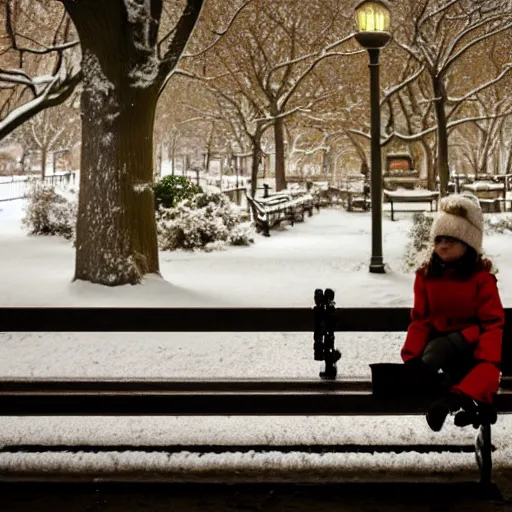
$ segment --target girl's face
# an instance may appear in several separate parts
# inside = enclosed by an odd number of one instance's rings
[[[459,259],[466,253],[467,249],[466,244],[462,242],[455,238],[447,236],[439,236],[435,238],[435,245],[434,250],[437,255],[442,261],[447,263],[455,261]]]

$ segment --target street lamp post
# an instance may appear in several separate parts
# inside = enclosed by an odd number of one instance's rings
[[[371,132],[371,203],[372,225],[372,251],[369,270],[372,273],[384,273],[385,269],[383,261],[382,240],[382,178],[380,136],[381,121],[380,116],[379,54],[381,49],[387,45],[391,38],[389,31],[390,17],[389,3],[385,0],[377,0],[373,1],[363,1],[356,6],[355,13],[358,32],[354,36],[361,46],[368,50],[369,58],[370,82]]]

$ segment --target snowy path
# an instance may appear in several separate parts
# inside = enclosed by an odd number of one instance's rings
[[[369,213],[348,213],[339,209],[324,210],[303,222],[273,232],[269,239],[256,234],[256,243],[250,247],[232,247],[225,251],[210,253],[160,252],[160,263],[163,279],[154,276],[145,280],[142,286],[124,286],[113,289],[81,282],[72,283],[74,264],[74,250],[71,243],[54,237],[28,237],[20,228],[21,200],[5,206],[6,212],[0,212],[0,242],[2,249],[0,256],[0,305],[39,306],[136,306],[211,307],[234,306],[301,307],[311,306],[313,289],[331,287],[337,292],[337,306],[409,306],[411,302],[413,273],[403,273],[401,260],[407,241],[407,233],[410,227],[410,215],[393,223],[385,216],[383,224],[383,252],[389,271],[384,275],[369,274],[371,219]],[[507,255],[512,244],[512,234],[490,236],[485,244],[489,254],[496,262],[500,270],[500,287],[504,304],[512,304],[512,261]]]

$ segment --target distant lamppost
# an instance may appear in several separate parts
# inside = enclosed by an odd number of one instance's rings
[[[389,32],[390,18],[390,3],[386,0],[376,0],[374,1],[363,1],[356,6],[355,13],[358,32],[354,36],[361,46],[368,50],[369,57],[370,83],[371,131],[371,202],[372,224],[372,251],[369,271],[373,273],[385,273],[382,251],[382,176],[380,138],[380,130],[381,126],[380,113],[379,58],[380,50],[386,46],[392,37]]]

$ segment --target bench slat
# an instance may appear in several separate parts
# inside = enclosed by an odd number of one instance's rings
[[[60,308],[35,308],[27,307],[15,308],[5,307],[0,309],[0,330],[6,332],[312,332],[314,323],[313,308]],[[336,313],[337,318],[336,331],[343,332],[405,332],[410,322],[410,308],[337,308]],[[505,308],[507,325],[512,325],[512,308]]]
[[[397,415],[424,414],[428,405],[428,401],[401,399],[377,399],[369,392],[346,391],[302,392],[291,391],[239,392],[170,391],[166,392],[148,391],[138,393],[132,392],[74,392],[64,393],[47,391],[39,393],[35,392],[0,392],[0,416],[128,416],[151,415],[233,416],[274,415],[279,416],[300,415]],[[506,390],[496,397],[495,406],[499,413],[512,413],[512,391]]]
[[[99,379],[90,377],[74,379],[64,378],[55,379],[41,378],[6,378],[0,379],[0,394],[17,392],[22,393],[38,392],[59,393],[90,392],[142,393],[147,392],[245,392],[326,392],[370,392],[373,384],[368,380],[363,380],[359,378],[333,380],[309,379],[271,379],[237,378],[195,379],[191,378],[179,379],[154,378],[150,380],[143,378],[106,378]],[[502,392],[512,391],[512,377],[503,376],[501,380],[501,388]]]

